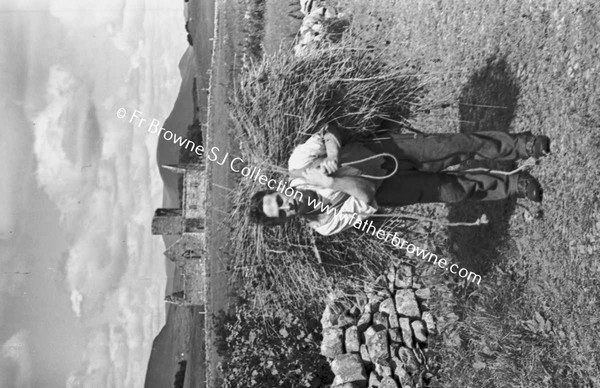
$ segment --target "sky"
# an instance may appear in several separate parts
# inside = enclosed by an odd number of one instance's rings
[[[0,0],[0,116],[4,120],[0,129],[0,388],[61,387],[142,387],[153,340],[165,322],[164,294],[167,278],[161,237],[151,235],[150,226],[153,211],[162,204],[162,184],[156,161],[157,137],[115,116],[118,108],[141,111],[146,118],[163,121],[172,109],[181,81],[178,64],[187,47],[182,1],[149,0]]]

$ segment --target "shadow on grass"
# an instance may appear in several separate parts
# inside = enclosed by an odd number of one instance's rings
[[[460,133],[470,133],[482,131],[496,131],[509,132],[510,124],[514,117],[515,109],[519,93],[519,87],[504,57],[495,56],[488,59],[486,66],[476,71],[470,78],[459,96],[459,117],[461,121]],[[481,275],[485,274],[491,267],[499,261],[499,247],[507,233],[510,217],[516,207],[516,198],[506,200],[487,202],[472,202],[450,205],[448,218],[452,222],[470,222],[485,213],[490,220],[489,224],[476,227],[449,227],[449,243],[451,251],[462,265]],[[515,162],[470,161],[464,164],[466,168],[482,167],[503,170],[515,169]]]

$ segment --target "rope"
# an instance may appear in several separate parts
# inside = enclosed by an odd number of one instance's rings
[[[412,219],[429,222],[436,223],[443,226],[475,226],[488,224],[489,221],[486,214],[482,214],[475,222],[445,222],[425,217],[398,213],[376,214],[364,213],[342,212],[339,214],[353,214],[370,217],[396,217]],[[484,168],[475,168],[464,170],[453,171],[447,170],[442,170],[442,172],[458,174],[476,173],[479,172],[503,175],[512,175],[535,165],[535,160],[528,159],[522,166],[510,171],[495,170]],[[362,177],[378,180],[383,180],[392,176],[398,171],[399,165],[398,161],[394,155],[387,153],[380,153],[362,159],[350,162],[342,163],[341,166],[349,166],[360,163],[380,157],[389,157],[395,161],[395,169],[390,173],[384,176],[374,176],[366,174],[361,174]]]
[[[398,170],[399,164],[395,156],[389,153],[380,153],[365,158],[350,162],[341,163],[340,166],[349,166],[367,161],[381,157],[389,157],[394,160],[395,164],[394,170],[390,173],[386,175],[382,176],[375,176],[367,174],[363,174],[359,175],[359,176],[376,180],[383,180],[388,178],[394,175]]]
[[[393,171],[387,175],[383,176],[374,176],[366,174],[361,174],[360,176],[367,178],[373,179],[380,180],[386,179],[394,175],[397,171],[399,167],[399,163],[393,154],[385,153],[375,154],[375,155],[358,160],[350,162],[342,163],[341,166],[349,166],[355,164],[361,163],[365,161],[371,160],[379,157],[383,157],[387,156],[393,159],[395,163],[395,167]]]
[[[454,171],[448,170],[443,170],[442,172],[452,173],[457,174],[462,174],[482,172],[487,173],[502,175],[506,175],[506,176],[515,174],[528,168],[536,165],[536,161],[531,159],[527,159],[523,164],[523,165],[513,170],[509,171],[494,170],[485,168],[475,168],[463,170],[458,170]]]
[[[535,160],[529,159],[523,163],[523,165],[510,171],[494,170],[486,168],[475,168],[463,170],[458,170],[454,171],[445,169],[440,172],[459,174],[476,173],[481,172],[502,175],[513,175],[535,165],[536,164]],[[341,166],[348,166],[381,157],[387,156],[393,159],[395,163],[395,168],[392,172],[384,176],[374,176],[366,174],[361,174],[362,177],[380,180],[386,179],[394,175],[398,171],[399,163],[394,155],[387,153],[379,153],[362,159],[350,162],[342,163]]]
[[[484,225],[489,223],[489,221],[486,214],[482,214],[476,221],[472,222],[445,222],[430,218],[415,215],[411,215],[403,213],[396,213],[376,214],[364,213],[342,212],[338,213],[341,214],[356,214],[357,216],[376,217],[397,217],[429,222],[436,223],[443,226],[473,226]]]

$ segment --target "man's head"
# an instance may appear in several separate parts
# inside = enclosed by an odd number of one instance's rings
[[[283,194],[274,190],[260,191],[253,195],[250,201],[250,217],[251,221],[268,226],[283,224],[288,219],[297,215],[300,204],[293,198]]]

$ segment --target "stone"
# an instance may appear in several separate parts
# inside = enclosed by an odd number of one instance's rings
[[[403,342],[407,347],[412,348],[414,343],[413,339],[413,335],[409,319],[407,318],[400,318],[399,321],[400,330],[402,335]]]
[[[406,371],[410,373],[414,373],[418,370],[419,366],[418,362],[412,350],[405,347],[401,347],[398,351],[398,358],[400,361],[402,366]]]
[[[337,317],[333,313],[331,307],[327,304],[322,315],[321,322],[320,320],[323,329],[325,329],[336,325],[337,323]]]
[[[360,350],[360,343],[357,326],[351,326],[345,330],[345,349],[346,353],[358,353]]]
[[[380,386],[380,380],[378,376],[375,372],[371,372],[369,375],[368,383],[368,387],[370,388],[374,387],[375,388]]]
[[[393,377],[388,376],[383,378],[379,387],[380,388],[399,388],[398,384],[396,382]]]
[[[375,372],[379,375],[383,377],[388,376],[392,376],[392,367],[390,362],[386,359],[382,357],[381,357],[374,361],[375,368]]]
[[[389,346],[389,353],[392,358],[397,356],[398,352],[398,351],[401,346],[399,343],[390,343]]]
[[[360,355],[364,365],[367,369],[372,367],[372,363],[368,350],[367,346],[365,344],[361,344],[360,347]]]
[[[423,288],[415,291],[415,293],[416,297],[422,300],[427,300],[431,298],[431,290],[428,288]]]
[[[436,332],[436,326],[434,318],[432,313],[428,311],[422,313],[422,319],[425,323],[426,324],[427,332],[433,334]]]
[[[418,342],[422,343],[426,343],[427,341],[427,334],[426,327],[424,322],[419,320],[418,320],[411,322],[411,326],[414,336],[414,337]]]
[[[381,330],[376,332],[371,336],[365,336],[366,343],[370,358],[373,362],[379,358],[384,358],[384,359],[389,357],[388,336],[387,330]],[[373,328],[368,328],[367,332],[372,329]]]
[[[413,291],[408,289],[397,290],[395,297],[396,309],[399,317],[406,317],[416,319],[420,318],[421,316],[420,310]]]
[[[380,311],[373,314],[373,326],[378,328],[381,329],[386,329],[386,331],[389,327],[389,323],[388,316],[387,314]]]
[[[349,382],[351,383],[345,383],[336,385],[332,385],[331,388],[362,388],[366,387],[366,385],[362,385],[358,383],[354,382]]]
[[[388,327],[393,328],[398,327],[398,318],[393,298],[388,298],[381,302],[379,307],[379,311],[388,314]]]
[[[371,326],[370,325],[364,333],[364,343],[367,344],[376,333],[378,331]]]
[[[364,312],[359,319],[357,325],[359,335],[362,335],[367,329],[371,324],[371,313],[369,312]]]
[[[378,289],[387,289],[387,283],[386,276],[382,275],[380,275],[375,279],[374,283]]]
[[[321,354],[329,358],[334,358],[338,355],[343,354],[343,329],[336,327],[330,327],[323,330],[323,339],[321,345]]]
[[[394,293],[395,288],[396,268],[394,266],[390,266],[390,267],[387,273],[387,277],[388,289],[390,293]]]
[[[436,378],[434,374],[429,372],[426,372],[423,377],[424,382],[429,386],[434,382]]]
[[[379,307],[379,311],[385,313],[389,315],[393,312],[395,312],[395,308],[394,301],[391,297],[387,298],[381,302]]]
[[[396,273],[395,286],[396,288],[400,288],[402,289],[411,287],[413,282],[412,277],[412,267],[408,265],[400,265],[397,269]]]
[[[389,337],[391,342],[396,343],[402,344],[403,342],[400,330],[399,328],[390,328],[388,331]]]
[[[356,324],[356,319],[352,316],[345,312],[338,317],[338,321],[337,326],[342,328],[346,328],[348,327]]]
[[[389,283],[394,283],[396,276],[396,269],[393,265],[388,269],[387,274],[387,279]]]
[[[362,384],[365,388],[367,384],[367,376],[360,355],[348,353],[346,354],[341,354],[335,357],[331,364],[332,371],[336,376],[336,381],[337,385],[347,383]]]
[[[370,311],[371,312],[373,313],[379,310],[379,306],[380,304],[385,298],[376,294],[369,294],[368,297],[369,297]]]
[[[391,361],[394,375],[398,375],[398,370],[403,368],[403,364],[397,356],[397,352],[396,352],[392,354],[392,356]]]
[[[395,374],[398,379],[400,383],[402,388],[411,388],[413,387],[413,383],[407,371],[401,367],[395,370]]]
[[[413,353],[418,364],[422,365],[426,364],[427,360],[426,356],[423,351],[419,348],[416,347],[412,349]]]

